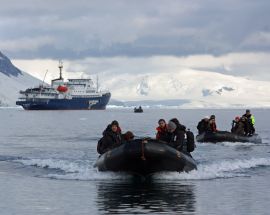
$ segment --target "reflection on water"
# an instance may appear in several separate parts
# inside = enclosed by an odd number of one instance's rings
[[[104,182],[99,182],[97,185],[97,206],[99,211],[103,214],[128,214],[135,213],[139,214],[152,213],[167,213],[190,214],[195,214],[195,203],[196,201],[194,193],[194,185],[185,185],[178,183],[163,183],[154,182],[140,183],[123,181],[121,182],[110,182],[112,183]]]

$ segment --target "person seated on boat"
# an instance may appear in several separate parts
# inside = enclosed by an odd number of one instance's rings
[[[199,135],[208,131],[206,130],[209,130],[209,116],[205,116],[198,124],[197,126],[198,132]]]
[[[122,143],[123,144],[128,142],[134,139],[134,135],[131,131],[127,131],[127,132],[121,135]]]
[[[180,129],[181,128],[177,127],[176,123],[170,120],[167,126],[168,131],[171,135],[170,140],[166,143],[172,147],[178,149],[180,151],[182,151],[184,143],[185,137],[185,131]]]
[[[120,124],[116,121],[114,121],[110,124],[109,124],[103,133],[103,137],[98,141],[97,150],[99,154],[103,154],[108,151],[112,149],[121,145],[121,131],[119,125]]]
[[[253,114],[252,115],[249,109],[247,109],[245,115],[244,113],[243,117],[246,117],[247,121],[247,135],[252,136],[255,132],[255,118]]]
[[[119,127],[119,122],[115,120],[113,120],[106,128],[103,132],[103,137],[106,132],[107,131],[111,131],[111,128],[112,124],[113,124],[117,126],[117,132],[120,136],[122,133],[122,131],[120,125]]]
[[[217,128],[216,123],[216,119],[215,115],[211,115],[209,121],[209,125],[208,132],[213,133],[217,132],[218,131]]]
[[[249,131],[249,127],[247,118],[244,116],[242,116],[240,120],[243,122],[244,126],[244,135],[248,135]]]
[[[236,116],[232,123],[232,127],[231,132],[238,135],[245,135],[245,118],[241,117],[241,118],[238,116]]]
[[[167,127],[166,121],[164,119],[160,119],[158,122],[159,125],[156,129],[157,133],[156,134],[156,139],[158,140],[167,142],[169,138],[169,133]]]
[[[186,131],[186,127],[180,123],[178,119],[176,118],[172,118],[174,119],[169,120],[175,123],[178,129],[179,128],[181,130]]]
[[[192,132],[188,129],[186,129],[186,126],[182,125],[177,118],[172,118],[174,119],[169,120],[175,123],[177,127],[178,128],[182,131],[183,131],[185,135],[184,146],[183,151],[185,151],[185,153],[191,156],[190,152],[193,152],[196,147],[195,142],[195,140],[193,132]]]
[[[240,121],[240,117],[238,116],[237,115],[233,121],[232,119],[232,124],[231,133],[234,133],[235,131],[238,127],[238,125]]]
[[[175,118],[170,120],[167,126],[168,132],[171,133],[170,140],[168,143],[168,145],[173,146],[171,147],[178,149],[176,150],[182,151],[186,154],[192,157],[190,153],[190,152],[194,151],[195,147],[195,141],[193,133],[189,130],[186,131],[186,127],[184,125],[180,124],[178,120]]]

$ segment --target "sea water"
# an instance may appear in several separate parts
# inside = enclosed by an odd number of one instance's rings
[[[133,113],[133,109],[110,109],[103,111],[25,111],[21,109],[0,109],[0,215],[14,214],[27,215],[51,214],[58,215],[77,214],[195,214],[237,214],[241,215],[254,214],[270,214],[270,188],[269,184],[270,178],[270,110],[258,109],[252,111],[256,118],[256,130],[263,139],[263,144],[243,143],[224,143],[216,144],[206,143],[202,144],[198,143],[196,149],[192,154],[198,165],[198,169],[187,173],[160,173],[145,181],[137,179],[127,174],[110,172],[106,173],[99,172],[93,166],[98,156],[96,149],[96,144],[107,124],[114,120],[118,120],[124,132],[129,130],[139,137],[154,137],[158,119],[163,118],[167,120],[176,117],[185,125],[195,132],[198,121],[206,115],[216,114],[218,129],[223,130],[230,130],[232,119],[237,115],[243,114],[244,110],[191,110],[169,109],[145,109],[143,113]]]

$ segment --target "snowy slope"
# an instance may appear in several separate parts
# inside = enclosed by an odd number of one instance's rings
[[[19,91],[21,90],[25,90],[26,88],[33,87],[39,84],[41,81],[35,78],[24,72],[16,77],[17,76],[10,76],[10,77],[0,72],[0,96],[1,106],[16,106],[16,104],[15,103],[19,96]]]
[[[166,72],[155,74],[134,75],[126,74],[122,74],[109,79],[104,78],[104,85],[112,91],[113,98],[126,101],[135,100],[155,100],[178,99],[188,99],[190,102],[183,104],[179,103],[179,106],[184,107],[243,107],[247,106],[254,107],[270,107],[270,83],[266,81],[260,81],[250,80],[246,78],[227,75],[211,72],[187,69],[176,72]]]
[[[24,90],[29,87],[36,85],[38,85],[41,81],[28,74],[21,71],[13,65],[9,59],[0,52],[0,106],[16,106],[15,102],[18,98],[20,90]]]

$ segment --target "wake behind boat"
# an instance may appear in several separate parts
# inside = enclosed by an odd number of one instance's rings
[[[103,171],[126,172],[143,176],[147,176],[159,172],[167,171],[188,172],[197,168],[195,160],[191,157],[163,143],[161,143],[155,140],[150,140],[136,139],[111,150],[107,152],[100,156],[95,164],[99,171]]]
[[[257,134],[253,134],[252,136],[240,135],[235,134],[227,131],[217,131],[219,132],[209,133],[203,133],[199,135],[196,136],[197,143],[198,142],[209,142],[213,143],[224,142],[247,142],[258,143],[262,143],[262,141],[261,137]]]
[[[111,93],[107,91],[99,91],[98,86],[98,82],[95,89],[94,84],[91,79],[69,79],[65,83],[62,74],[62,70],[63,66],[61,62],[59,65],[60,73],[60,77],[53,80],[50,86],[44,86],[43,84],[38,87],[26,89],[25,91],[20,91],[21,96],[17,102],[16,100],[16,105],[20,105],[27,110],[94,110],[100,110],[105,109],[111,97]]]

